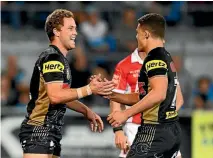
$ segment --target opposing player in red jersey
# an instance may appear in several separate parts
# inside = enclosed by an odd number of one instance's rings
[[[143,59],[144,59],[146,55],[144,52],[140,52],[136,49],[134,52],[125,58],[117,64],[114,72],[113,79],[114,83],[116,83],[116,87],[113,91],[115,92],[124,94],[125,93],[131,93],[138,92],[138,79],[139,73],[143,63]],[[128,148],[132,143],[134,139],[138,129],[141,123],[141,115],[140,113],[128,119],[124,126],[118,130],[114,129],[115,137],[115,143],[118,148],[122,150],[119,156],[121,158],[125,158]],[[117,102],[111,101],[110,102],[111,112],[116,111],[120,111],[120,110],[128,108],[128,106],[126,106]]]

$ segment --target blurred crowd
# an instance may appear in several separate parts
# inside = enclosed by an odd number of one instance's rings
[[[73,80],[72,81],[72,87],[75,88],[88,84],[90,75],[101,73],[103,77],[110,79],[112,78],[113,70],[116,63],[113,63],[101,57],[95,59],[95,66],[91,66],[88,62],[87,52],[89,52],[101,54],[107,52],[111,53],[120,52],[132,52],[137,47],[136,34],[137,19],[146,13],[151,12],[156,12],[162,14],[165,18],[169,27],[175,27],[189,20],[184,18],[186,13],[192,19],[191,24],[195,27],[204,27],[213,26],[213,21],[209,20],[213,15],[213,10],[208,10],[208,7],[213,5],[213,2],[198,1],[194,2],[169,1],[165,2],[157,1],[159,2],[115,2],[111,3],[103,2],[91,2],[87,1],[81,2],[66,2],[62,1],[54,2],[42,2],[30,1],[24,2],[20,1],[18,2],[1,2],[2,11],[1,12],[1,20],[2,24],[7,25],[13,29],[18,29],[28,27],[38,30],[43,30],[45,21],[47,16],[53,9],[47,10],[46,6],[52,7],[63,6],[68,9],[73,10],[78,28],[79,35],[78,37],[76,49],[68,57],[72,71]],[[185,101],[183,108],[196,109],[213,109],[213,83],[208,74],[195,79],[191,76],[194,76],[187,70],[185,68],[183,56],[173,56]],[[18,57],[14,55],[7,56],[7,62],[6,69],[1,72],[1,104],[5,106],[15,106],[20,107],[24,106],[28,103],[29,99],[28,95],[29,91],[29,84],[26,84],[25,71],[18,67]],[[92,96],[84,99],[84,101],[92,103],[96,101]],[[99,98],[98,102],[107,105],[106,99],[102,100]],[[202,10],[203,7],[197,8],[197,5],[207,7],[207,10]],[[74,9],[78,7],[78,11]],[[183,8],[186,11],[182,12]]]

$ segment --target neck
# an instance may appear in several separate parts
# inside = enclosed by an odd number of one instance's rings
[[[148,45],[146,50],[145,51],[146,54],[148,55],[149,52],[154,49],[158,47],[164,47],[164,42],[160,39],[156,39],[158,40],[152,40],[149,45]]]
[[[138,52],[140,58],[143,60],[146,58],[146,53],[144,52]]]
[[[62,54],[66,57],[66,56],[68,52],[68,51],[60,42],[53,40],[51,43],[51,44],[57,46],[55,47],[59,47],[58,48]]]

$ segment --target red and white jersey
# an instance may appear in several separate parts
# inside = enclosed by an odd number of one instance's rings
[[[143,61],[139,56],[137,49],[133,52],[133,53],[125,58],[116,65],[115,71],[113,76],[113,80],[116,84],[116,88],[112,91],[119,93],[127,93],[138,92],[138,77],[140,72],[141,66],[142,68]],[[127,122],[131,122],[133,123],[140,124],[141,122],[141,114],[139,113],[132,117],[127,120]],[[126,106],[126,108],[129,108],[129,106]]]

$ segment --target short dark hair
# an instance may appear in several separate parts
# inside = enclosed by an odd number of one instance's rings
[[[64,24],[64,18],[72,18],[70,17],[74,18],[74,16],[72,12],[65,9],[57,9],[51,13],[47,18],[45,24],[45,30],[50,41],[52,41],[54,36],[53,29],[55,28],[59,30]]]
[[[162,38],[163,40],[165,35],[166,22],[163,16],[160,15],[156,13],[149,13],[151,14],[147,14],[138,19],[138,23],[143,27],[149,30],[153,36]]]

